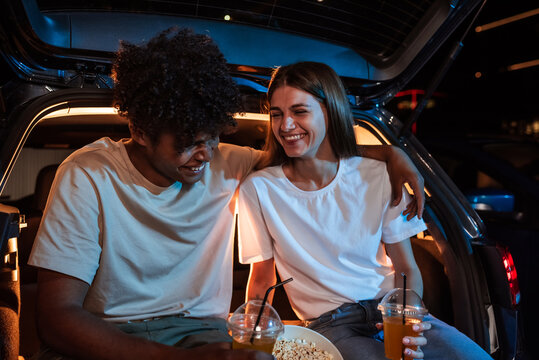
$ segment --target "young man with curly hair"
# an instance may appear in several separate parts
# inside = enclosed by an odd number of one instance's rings
[[[229,311],[232,289],[232,260],[235,194],[240,182],[254,167],[262,154],[258,150],[219,143],[219,135],[226,127],[234,124],[232,114],[240,110],[240,95],[229,73],[224,57],[209,37],[186,30],[167,30],[141,46],[123,42],[114,66],[115,81],[114,100],[119,112],[128,118],[131,138],[118,141],[103,138],[73,153],[59,167],[29,263],[39,268],[38,289],[38,331],[45,346],[39,355],[39,359],[184,359],[270,359],[272,355],[246,350],[231,351],[225,320]],[[422,179],[408,159],[392,147],[364,148],[369,156],[392,158],[388,165],[395,170],[395,188],[401,189],[403,179],[411,182],[413,188],[422,189]],[[422,212],[422,193],[408,211],[410,215]]]

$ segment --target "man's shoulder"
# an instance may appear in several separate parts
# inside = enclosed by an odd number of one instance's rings
[[[222,154],[223,158],[230,159],[241,157],[250,158],[256,155],[260,151],[246,146],[241,146],[228,143],[220,143],[218,147],[218,151]]]
[[[260,159],[262,152],[253,148],[224,143],[220,143],[212,161],[213,165],[217,168],[220,166],[227,169],[236,179],[244,179],[253,169],[255,165]]]
[[[120,141],[114,141],[109,138],[101,138],[75,151],[64,160],[59,168],[82,169],[86,172],[93,172],[110,167],[115,167],[125,162],[123,159]]]
[[[257,184],[262,184],[267,183],[265,184],[273,183],[283,178],[282,166],[273,166],[264,168],[253,172],[249,175],[245,181],[250,183]]]
[[[101,138],[74,151],[73,153],[66,158],[65,162],[80,162],[78,163],[90,162],[100,158],[109,158],[119,156],[121,151],[120,149],[121,145],[119,141],[114,141],[109,138]]]

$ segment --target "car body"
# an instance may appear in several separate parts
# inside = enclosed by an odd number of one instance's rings
[[[539,290],[537,286],[536,275],[539,271],[539,264],[534,257],[537,251],[539,232],[539,141],[531,137],[508,135],[471,135],[464,137],[447,137],[427,136],[421,141],[436,160],[453,180],[479,214],[485,225],[489,238],[508,248],[513,257],[519,280],[519,286],[521,295],[519,325],[523,329],[522,333],[525,346],[531,352],[533,339],[534,325],[539,319],[533,308],[533,299],[539,297]],[[532,356],[537,357],[539,352]]]
[[[539,223],[539,211],[537,207],[539,200],[539,141],[531,137],[504,135],[470,135],[449,137],[425,136],[422,142],[465,195],[475,209],[483,214],[483,220],[496,216],[504,215],[530,228],[537,227]]]
[[[410,157],[424,177],[427,196],[425,215],[428,230],[411,240],[426,285],[424,299],[431,313],[461,330],[498,359],[512,359],[517,352],[516,303],[516,281],[507,252],[486,236],[484,224],[459,190],[419,141],[411,133],[400,134],[404,124],[383,106],[412,78],[439,47],[478,7],[478,0],[456,1],[430,0],[410,3],[377,1],[335,6],[321,2],[234,2],[220,1],[144,2],[113,9],[109,7],[86,9],[84,1],[77,4],[29,0],[17,1],[0,0],[2,6],[0,35],[1,53],[12,74],[3,85],[0,136],[0,190],[6,227],[12,229],[19,213],[27,216],[17,224],[22,228],[18,240],[21,279],[11,277],[3,286],[21,287],[20,346],[19,354],[30,357],[39,345],[34,335],[32,305],[35,277],[25,263],[41,215],[45,180],[69,153],[102,136],[118,139],[129,136],[125,120],[112,109],[111,61],[121,39],[138,44],[170,26],[188,27],[211,35],[220,47],[243,94],[246,113],[237,115],[237,132],[223,135],[222,141],[257,147],[263,145],[269,117],[260,108],[272,69],[276,66],[303,60],[322,61],[333,67],[345,82],[356,121],[356,136],[360,144],[392,144],[401,147]],[[235,274],[237,286],[232,306],[242,297],[248,270],[238,265]],[[18,273],[11,260],[10,274]],[[283,308],[280,314],[286,319],[289,313]],[[11,304],[12,313],[19,310]]]

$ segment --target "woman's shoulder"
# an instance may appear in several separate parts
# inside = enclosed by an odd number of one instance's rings
[[[341,160],[342,164],[348,169],[353,171],[358,170],[362,170],[369,171],[367,170],[375,171],[373,170],[386,171],[386,162],[359,156],[351,156],[353,157],[346,158]]]
[[[386,162],[373,159],[361,157],[350,157],[341,161],[342,167],[342,172],[340,178],[347,182],[351,182],[355,184],[358,182],[362,184],[368,184],[380,186],[389,182],[389,176],[387,170]]]

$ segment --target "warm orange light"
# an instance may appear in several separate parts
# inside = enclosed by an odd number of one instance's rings
[[[482,77],[482,73],[481,72],[477,72],[474,74],[475,78],[479,78]]]
[[[269,121],[271,119],[270,118],[269,114],[253,113],[247,112],[245,113],[236,113],[232,116],[236,119],[253,120],[265,121]]]
[[[539,59],[535,59],[537,60],[533,60],[525,62],[514,64],[507,67],[507,70],[510,71],[518,70],[539,65]]]
[[[539,8],[537,9],[531,10],[526,12],[509,17],[483,25],[477,26],[475,29],[476,32],[480,32],[485,31],[501,26],[506,25],[506,24],[539,14]]]
[[[74,108],[67,108],[59,110],[54,111],[44,116],[42,119],[51,119],[71,116],[90,115],[96,118],[96,122],[99,121],[99,117],[94,116],[97,115],[114,115],[118,114],[117,109],[112,107],[76,107]],[[265,121],[269,121],[269,114],[254,113],[248,112],[243,113],[236,113],[232,116],[236,119],[259,120]],[[124,118],[121,118],[122,123],[128,121]]]

